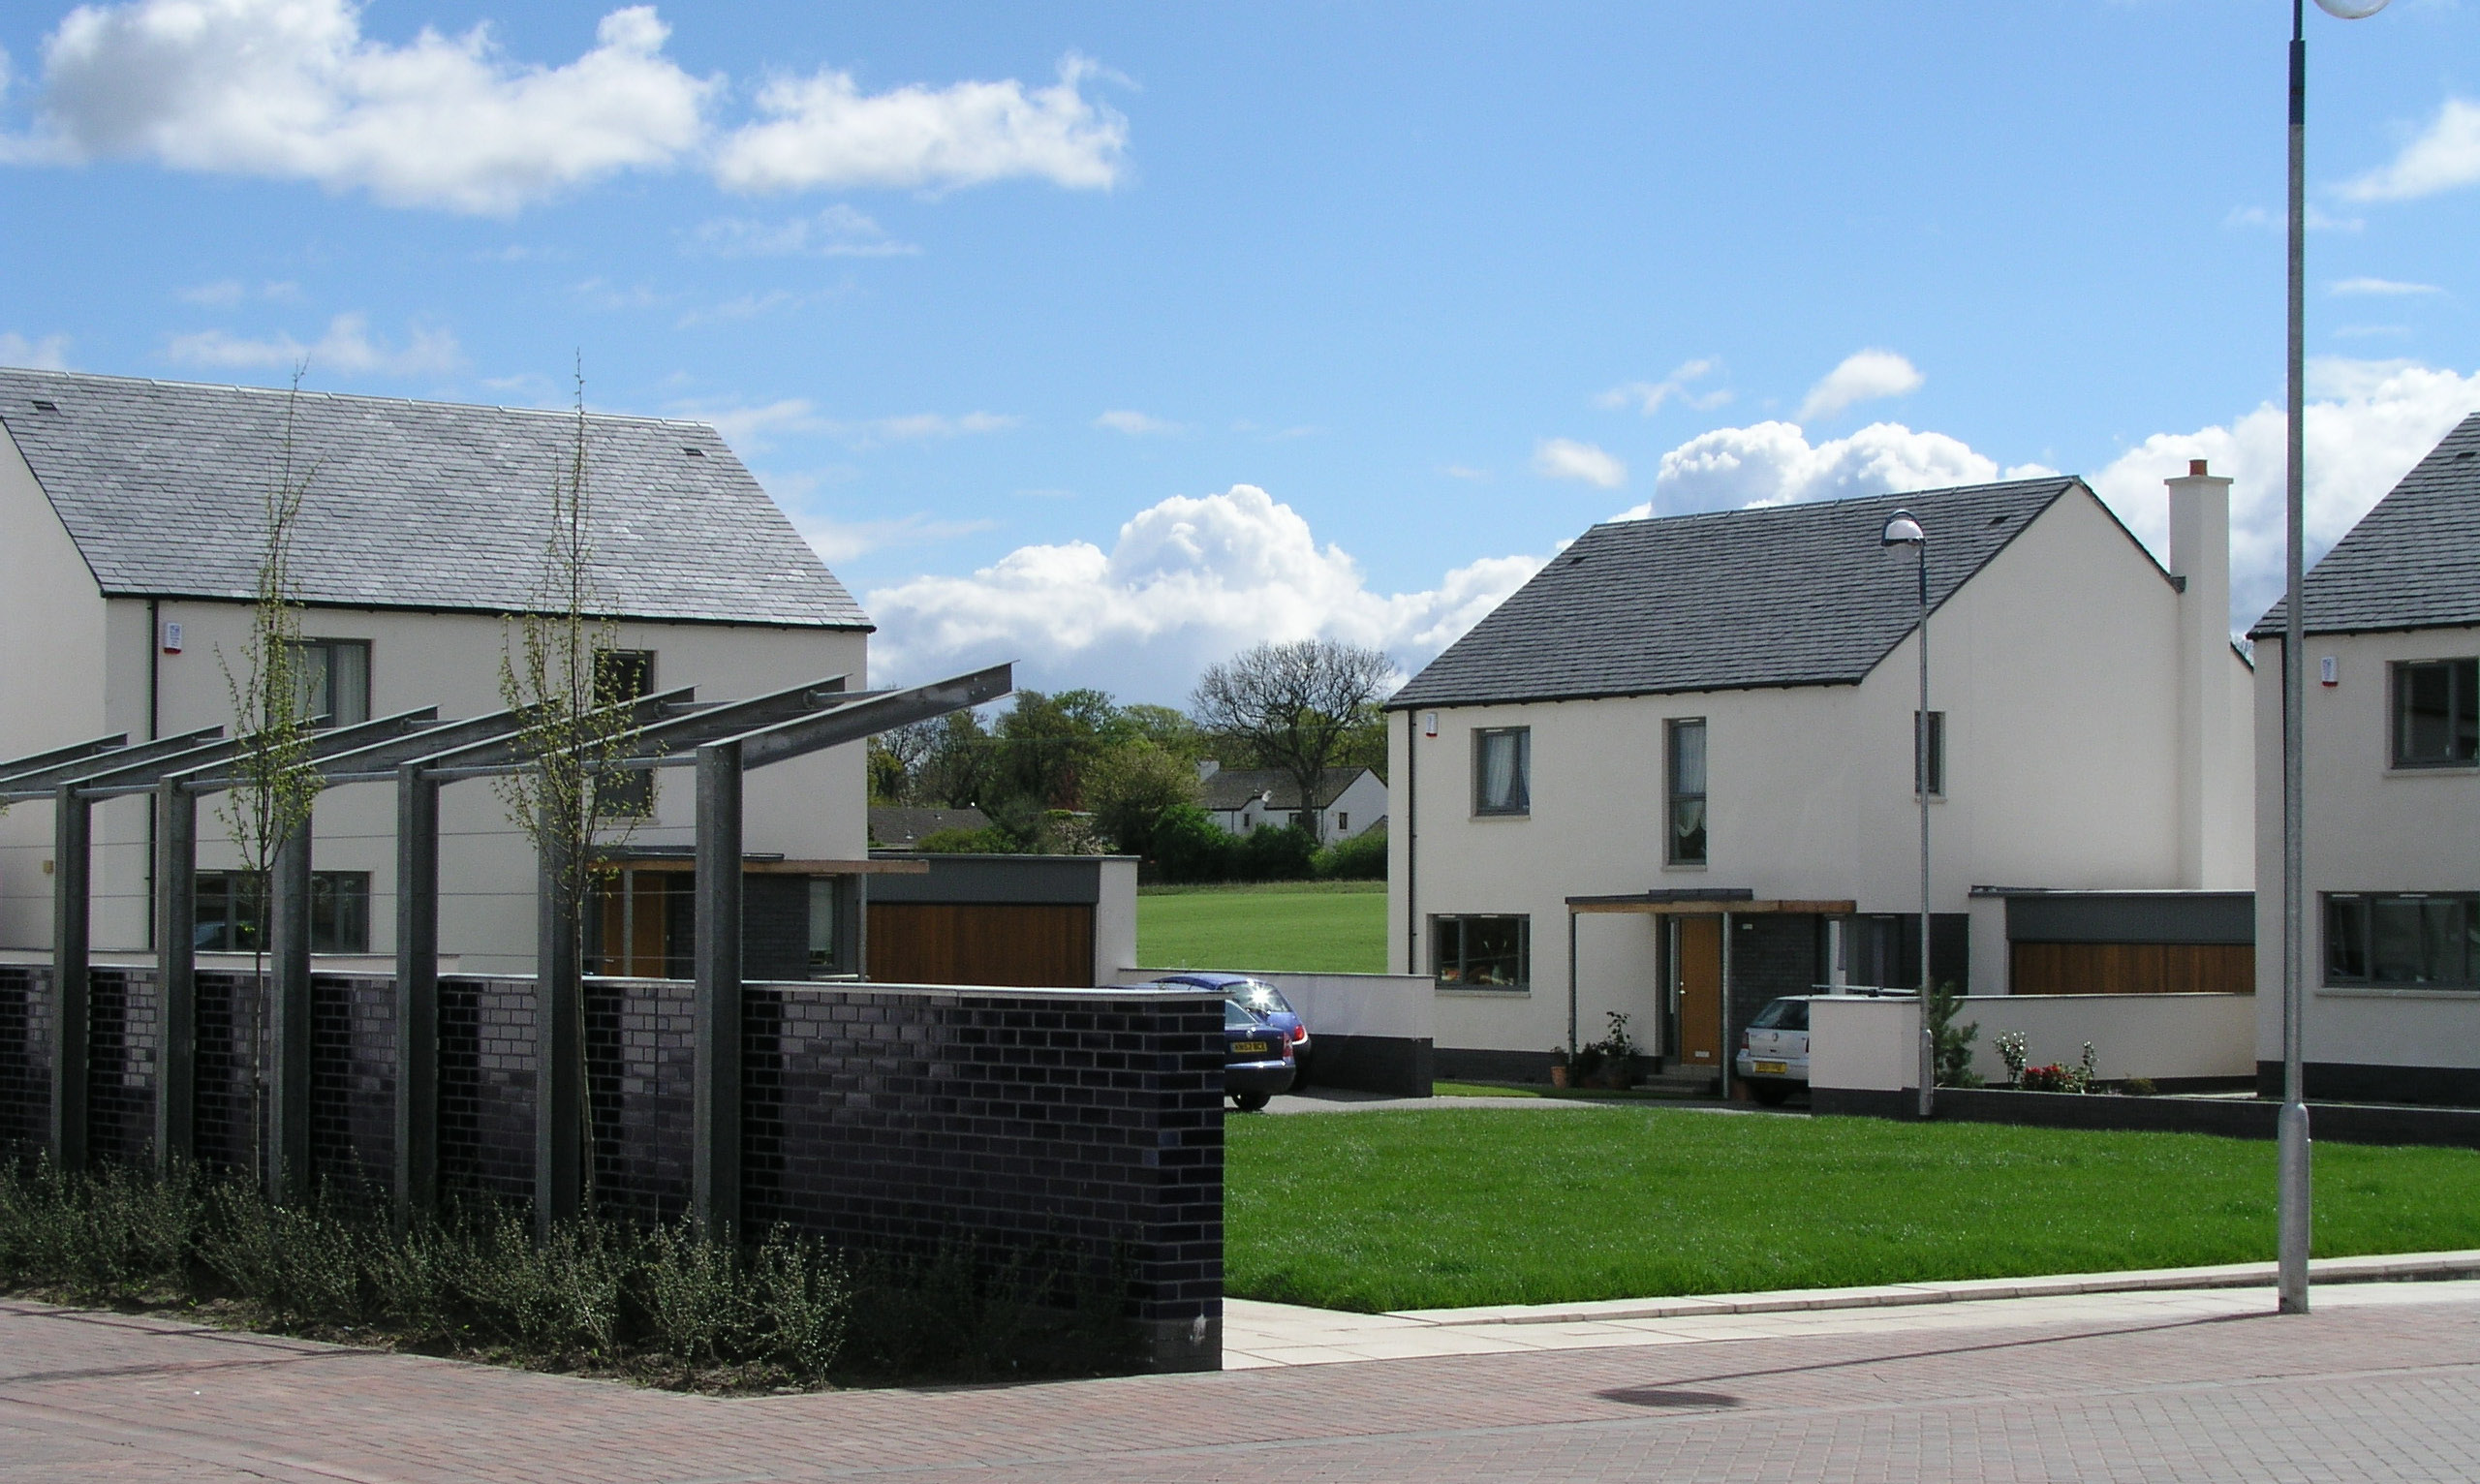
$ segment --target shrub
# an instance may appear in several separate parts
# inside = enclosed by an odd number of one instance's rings
[[[1239,840],[1219,826],[1203,810],[1192,805],[1177,805],[1163,811],[1152,828],[1153,855],[1162,880],[1174,882],[1206,882],[1229,879]]]
[[[1268,881],[1311,879],[1318,847],[1314,836],[1294,824],[1276,828],[1258,828],[1242,837],[1233,860],[1233,874],[1241,880]]]
[[[2157,1088],[2152,1079],[2146,1077],[2138,1076],[2125,1079],[2119,1086],[2120,1093],[2124,1096],[2150,1098],[2157,1095]]]
[[[930,832],[916,840],[913,850],[934,853],[1017,853],[1017,846],[1009,834],[996,825],[976,829],[953,828]]]
[[[1961,996],[1952,980],[1933,988],[1928,1001],[1929,1021],[1934,1036],[1934,1074],[1938,1087],[1976,1088],[1984,1081],[1971,1067],[1972,1046],[1980,1028],[1976,1022],[1957,1027],[1952,1022],[1961,1005]]]
[[[1315,874],[1321,879],[1350,880],[1385,880],[1387,875],[1387,835],[1383,824],[1339,841],[1318,851],[1315,861]]]

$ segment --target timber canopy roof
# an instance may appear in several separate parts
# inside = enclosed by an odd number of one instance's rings
[[[2480,413],[2464,419],[2305,575],[2304,630],[2310,634],[2480,626]],[[2277,602],[2252,630],[2252,637],[2280,639],[2286,621],[2287,599]]]
[[[1897,509],[1911,509],[1931,535],[1931,605],[1939,606],[2036,517],[2071,490],[2094,498],[2078,478],[2055,476],[1938,490],[1605,523],[1592,527],[1386,703],[1392,709],[1859,682],[1917,626],[1916,577],[1909,555],[1889,555],[1878,544],[1885,518]]]
[[[252,600],[265,528],[264,503],[284,462],[288,408],[292,412],[294,471],[309,475],[293,569],[299,601],[322,605],[510,613],[534,606],[550,528],[552,483],[569,470],[577,426],[574,414],[0,368],[0,426],[4,426],[107,596]],[[590,522],[598,606],[618,618],[868,629],[868,618],[715,431],[702,423],[597,414],[585,417]]]

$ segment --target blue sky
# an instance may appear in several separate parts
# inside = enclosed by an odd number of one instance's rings
[[[0,359],[128,374],[280,384],[297,354],[320,389],[531,404],[560,402],[578,356],[596,407],[714,419],[882,623],[881,668],[899,676],[1012,655],[1034,681],[1177,700],[1201,663],[1255,639],[1322,634],[1380,644],[1416,666],[1584,525],[1618,514],[1874,492],[2044,468],[2086,474],[2143,535],[2158,533],[2159,479],[2199,454],[2238,478],[2241,609],[2270,598],[2278,539],[2283,74],[2288,7],[2276,0],[2045,0],[1968,4],[1021,6],[844,7],[168,0],[70,8],[15,0],[0,16],[10,79],[0,118]],[[2400,0],[2375,19],[2344,24],[2310,11],[2314,525],[2329,541],[2480,394],[2480,2]]]

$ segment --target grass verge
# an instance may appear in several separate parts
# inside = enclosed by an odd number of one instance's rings
[[[1513,1303],[1543,1303],[2162,1267],[2271,1259],[2275,1250],[2274,1145],[2204,1135],[2061,1130],[1966,1124],[1917,1126],[1874,1120],[1758,1118],[1628,1107],[1583,1117],[1517,1117],[1476,1109],[1231,1120],[1226,1129],[1226,1292],[1242,1297],[1363,1312]],[[2344,1255],[2480,1247],[2480,1151],[2320,1144],[2317,1150],[2315,1253]]]

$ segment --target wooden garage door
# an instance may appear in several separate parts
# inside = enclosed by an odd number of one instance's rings
[[[2018,994],[2254,993],[2255,987],[2254,946],[2243,944],[2081,943],[2019,943],[2012,944],[2010,991]]]
[[[957,904],[873,902],[868,907],[867,974],[872,980],[888,983],[957,984],[1025,987],[1093,987],[1094,908],[1081,904]]]

